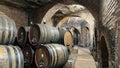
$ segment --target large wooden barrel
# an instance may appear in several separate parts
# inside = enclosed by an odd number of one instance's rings
[[[0,14],[0,44],[13,44],[15,40],[17,30],[16,27],[15,22],[11,19],[5,15],[4,14]]]
[[[30,27],[28,26],[24,26],[26,27],[20,27],[17,34],[17,42],[21,45],[28,43],[29,43],[28,38],[28,34]]]
[[[10,46],[0,45],[0,68],[24,68],[24,60],[22,52],[20,48],[16,46]]]
[[[64,35],[64,45],[68,47],[72,47],[74,45],[78,45],[79,33],[73,28],[69,29],[71,30],[66,31],[66,33]]]
[[[37,68],[56,68],[60,67],[60,68],[67,62],[68,58],[69,55],[68,50],[65,46],[58,44],[47,44],[42,46],[41,46],[36,50],[35,55],[35,61]]]
[[[71,46],[71,48],[73,44],[74,45],[73,41],[74,41],[72,33],[69,31],[67,31],[64,36],[64,45],[67,46]]]
[[[34,51],[30,46],[31,45],[27,44],[23,46],[25,47],[22,48],[22,50],[24,57],[24,61],[26,66],[31,66],[29,65],[33,63],[33,59]]]
[[[51,43],[58,42],[59,38],[59,32],[57,28],[50,26],[42,24],[33,24],[35,25],[31,26],[29,33],[28,37],[29,35],[29,41],[32,45],[36,45],[40,43]]]

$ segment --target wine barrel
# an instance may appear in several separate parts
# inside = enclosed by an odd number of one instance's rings
[[[79,34],[77,30],[76,32],[76,28],[75,30],[73,27],[65,33],[64,38],[64,45],[68,47],[72,47],[74,45],[78,45],[78,36]]]
[[[64,36],[64,45],[67,46],[72,47],[74,45],[73,41],[74,41],[72,33],[69,31],[67,31]]]
[[[10,46],[0,45],[0,68],[24,68],[24,60],[22,52],[20,48],[16,46]]]
[[[17,30],[16,27],[15,22],[11,19],[5,15],[4,14],[0,14],[0,44],[13,44],[15,40]]]
[[[22,48],[22,53],[23,51],[25,65],[28,66],[33,63],[33,59],[34,51],[30,46],[30,45],[27,44],[23,46],[25,47]]]
[[[17,41],[19,45],[23,45],[27,43],[29,43],[28,40],[28,34],[30,27],[28,26],[24,26],[26,27],[20,27],[17,34]]]
[[[47,45],[43,45],[38,48],[35,53],[35,61],[37,68],[56,68],[61,67],[67,62],[69,54],[68,50],[65,46],[58,44],[45,44]]]
[[[57,28],[50,26],[42,24],[35,24],[32,26],[31,27],[29,31],[29,36],[28,34],[29,38],[29,42],[33,45],[36,45],[40,43],[51,43],[58,42],[59,38],[59,32]]]

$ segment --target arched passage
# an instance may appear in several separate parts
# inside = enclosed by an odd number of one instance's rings
[[[57,27],[59,27],[65,23],[67,23],[67,20],[68,22],[70,18],[75,17],[79,17],[87,21],[90,26],[89,28],[91,29],[89,29],[90,33],[90,37],[91,43],[90,44],[92,48],[93,43],[94,29],[95,23],[95,19],[90,11],[85,7],[79,4],[69,4],[69,5],[58,3],[59,4],[55,4],[52,8],[49,9],[43,18],[41,22],[41,23],[46,22],[47,25],[51,25]]]
[[[110,68],[108,67],[109,65],[109,60],[108,62],[109,58],[109,55],[107,45],[104,35],[103,37],[102,35],[100,43],[101,45],[100,46],[100,50],[101,54],[100,52],[101,62],[101,68]]]

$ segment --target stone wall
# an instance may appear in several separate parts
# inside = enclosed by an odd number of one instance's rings
[[[9,6],[4,5],[0,5],[0,11],[4,13],[9,17],[15,21],[17,28],[21,27],[19,26],[23,26],[27,25],[28,21],[28,16],[26,12],[25,12],[23,8],[17,8]]]

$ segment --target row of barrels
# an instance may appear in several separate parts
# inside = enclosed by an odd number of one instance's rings
[[[67,46],[71,46],[77,44],[78,44],[78,36],[80,36],[78,30],[75,29],[74,31],[72,26],[71,29],[67,30],[69,29],[58,29],[54,27],[43,24],[34,24],[34,25],[30,27],[26,26],[28,27],[20,27],[18,31],[17,38],[17,40],[20,45],[28,43],[32,45],[44,44],[51,43],[58,43],[63,44]]]
[[[89,29],[87,28],[83,29],[83,31],[81,30],[81,34],[79,32],[79,30],[75,30],[77,31],[73,30],[73,31],[65,29],[60,29],[58,30],[57,28],[43,24],[35,24],[30,27],[22,27],[18,30],[18,34],[17,31],[16,26],[14,21],[7,16],[3,14],[0,14],[0,44],[5,44],[5,45],[9,44],[13,44],[15,40],[16,34],[17,36],[17,40],[20,45],[22,44],[26,44],[24,43],[28,42],[33,45],[41,44],[52,43],[58,43],[58,42],[68,46],[68,45],[72,45],[80,43],[78,41],[79,39],[80,41],[82,37],[82,41],[87,44],[90,42],[86,39],[90,39],[86,37],[90,36],[89,35],[85,35],[90,33],[88,33]],[[84,28],[82,27],[86,26],[87,23],[84,23],[83,21],[82,26],[81,28]],[[86,34],[82,34],[82,33],[85,33]],[[80,37],[77,37],[78,36]]]
[[[72,39],[73,41],[73,37],[69,35],[69,36],[68,38],[67,35],[69,32],[66,32],[66,30],[58,30],[57,28],[45,25],[39,24],[34,24],[31,28],[29,27],[21,27],[18,31],[17,40],[20,45],[23,44],[27,43],[25,42],[29,42],[33,45],[36,45],[40,43],[52,43],[57,42],[61,40],[63,41],[64,39],[64,42],[61,43],[64,43],[65,41],[65,46],[66,45],[70,44],[69,45],[73,44]],[[6,17],[1,16],[0,21],[1,21],[1,25],[0,26],[1,26],[0,37],[1,35],[0,40],[0,44],[13,44],[15,40],[17,29],[16,31],[16,27],[14,21],[5,16]],[[66,34],[64,37],[65,31],[66,33]],[[67,42],[71,41],[71,43],[69,43]],[[67,39],[69,38],[69,41]],[[29,35],[28,33],[29,31]],[[29,36],[29,40],[28,38]]]
[[[0,68],[24,68],[24,63],[29,65],[34,62],[33,61],[33,59],[37,68],[55,68],[62,67],[67,61],[69,56],[69,52],[67,48],[67,47],[64,46],[59,44],[44,44],[46,45],[41,45],[36,49],[35,54],[32,48],[28,45],[23,48],[22,47],[22,51],[18,46],[9,45],[11,46],[1,45],[0,46]]]
[[[54,27],[43,24],[35,24],[30,27],[22,27],[18,30],[18,34],[17,31],[16,26],[14,21],[5,15],[2,15],[1,13],[0,18],[0,68],[24,68],[24,64],[28,64],[28,65],[34,62],[37,68],[57,68],[63,66],[67,61],[69,55],[69,51],[67,47],[64,46],[70,46],[70,47],[75,44],[78,44],[78,42],[80,35],[79,36],[77,30],[73,27],[70,29],[58,29]],[[23,46],[22,49],[20,47],[16,46],[9,46],[9,45],[14,43],[16,35],[17,33],[17,40],[18,44]],[[34,51],[34,49],[29,45],[35,46],[35,45],[37,46]],[[59,44],[50,44],[52,43],[61,43]],[[65,45],[60,45],[63,44]],[[5,65],[7,66],[4,66]]]
[[[42,45],[42,44],[38,46],[35,50],[29,45],[25,45],[24,48],[22,48],[23,53],[24,57],[24,62],[26,67],[31,67],[32,68],[33,66],[34,63],[36,65],[33,67],[41,68],[59,68],[60,66],[60,68],[64,66],[64,65],[67,61],[69,56],[69,52],[68,48],[63,45],[59,44],[46,44]]]
[[[54,27],[49,26],[40,24],[34,24],[31,28],[29,27],[21,27],[19,31],[18,32],[17,38],[17,42],[21,44],[18,45],[25,45],[27,41],[28,42],[33,45],[39,45],[41,46],[37,48],[35,52],[34,51],[29,45],[27,47],[27,45],[21,49],[20,47],[11,45],[9,44],[13,44],[15,40],[17,30],[16,27],[15,22],[11,19],[5,15],[0,15],[0,34],[1,32],[0,37],[0,68],[24,68],[24,64],[29,64],[33,62],[34,59],[35,61],[35,63],[38,68],[44,68],[42,67],[48,68],[55,67],[59,67],[63,65],[64,65],[67,60],[69,55],[68,56],[68,51],[66,47],[62,45],[58,44],[46,44],[45,43],[53,43],[58,41],[59,39],[59,31]],[[39,44],[43,43],[45,44],[46,45],[41,45]],[[32,56],[35,55],[34,57]],[[29,40],[28,38],[29,36]],[[62,56],[59,56],[60,55]]]
[[[71,29],[67,30],[69,29],[58,29],[54,27],[43,24],[35,24],[30,27],[20,27],[20,29],[18,31],[17,40],[20,46],[21,45],[24,47],[22,48],[23,52],[25,61],[24,61],[26,66],[27,64],[28,66],[34,63],[35,63],[36,67],[39,68],[56,68],[62,66],[66,63],[69,56],[69,51],[67,47],[72,47],[72,45],[77,44],[78,40],[78,34],[77,36],[78,32],[77,29],[73,28],[75,27],[71,27]],[[58,44],[50,44],[52,43],[60,43]],[[63,45],[60,44],[65,44],[65,46]],[[32,47],[36,47],[35,49]],[[27,44],[29,45],[26,45]]]
[[[89,45],[90,41],[89,43],[90,35],[88,27],[87,29],[86,27],[81,29],[81,34],[80,32],[76,27],[72,26],[71,27],[70,29],[65,29],[67,28],[61,29],[63,28],[58,29],[54,27],[43,24],[34,24],[34,25],[30,27],[26,26],[28,27],[20,27],[18,31],[17,38],[17,40],[20,45],[28,43],[32,45],[44,44],[51,43],[58,43],[63,44],[63,45],[72,47],[73,45],[88,46],[89,46]]]
[[[56,68],[61,67],[66,63],[69,56],[69,52],[68,48],[61,44],[50,44],[52,43],[56,43],[60,41],[60,34],[58,29],[54,27],[42,24],[35,24],[30,27],[20,27],[18,31],[17,37],[17,41],[20,46],[22,47],[22,51],[24,56],[24,62],[26,67],[31,67],[32,65],[32,68],[34,64],[36,66],[34,67],[41,68]]]
[[[86,24],[85,23],[81,23],[83,24],[81,25],[85,24],[84,26],[82,26],[81,32],[81,33],[79,32],[81,31],[76,28],[77,27],[72,26],[71,25],[69,29],[65,28],[62,28],[58,29],[52,26],[47,25],[43,24],[35,24],[30,27],[21,27],[18,31],[17,40],[20,45],[24,45],[23,50],[22,48],[23,52],[25,61],[24,60],[25,64],[31,65],[29,64],[35,63],[35,64],[37,68],[58,68],[62,66],[66,63],[69,56],[69,51],[68,49],[72,47],[74,46],[72,45],[76,45],[80,44],[83,46],[88,44],[86,40],[87,40],[89,35],[88,31],[89,33],[89,28],[88,28],[85,26]],[[52,43],[60,43],[58,44],[50,44]],[[35,49],[35,51],[33,47],[37,47]],[[30,44],[28,45],[25,44]],[[84,40],[84,44],[83,42]],[[83,43],[84,45],[82,45]],[[62,44],[64,45],[61,45]]]

